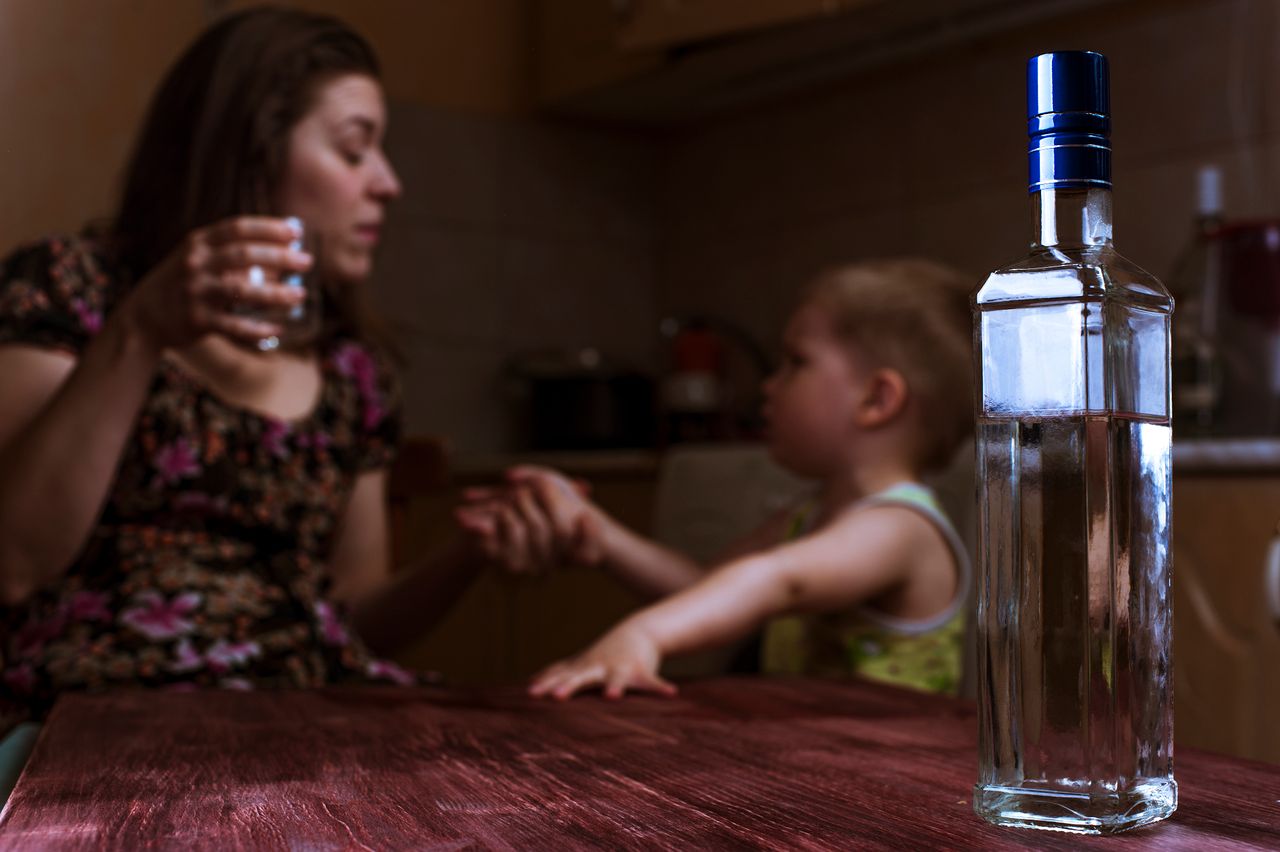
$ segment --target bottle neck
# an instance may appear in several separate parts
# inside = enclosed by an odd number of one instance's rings
[[[1076,189],[1056,189],[1048,188],[1032,194],[1033,200],[1037,247],[1076,248],[1111,245],[1112,240],[1112,209],[1111,190],[1102,188]]]

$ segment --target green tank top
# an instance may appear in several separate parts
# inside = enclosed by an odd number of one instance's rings
[[[957,694],[963,657],[965,605],[971,580],[971,567],[966,548],[931,490],[917,483],[901,483],[859,501],[859,507],[901,505],[919,512],[937,526],[952,551],[959,575],[955,598],[945,611],[930,619],[917,621],[898,619],[864,606],[841,612],[789,616],[773,620],[766,626],[762,650],[762,670],[770,674],[786,673],[819,676],[858,676],[891,684],[936,693]],[[815,506],[811,500],[795,512],[784,540],[793,540],[809,531]]]

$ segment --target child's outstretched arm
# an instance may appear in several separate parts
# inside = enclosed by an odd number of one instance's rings
[[[625,619],[581,655],[553,665],[534,678],[530,694],[564,699],[583,689],[602,685],[607,698],[621,697],[627,689],[672,693],[675,688],[657,675],[663,657],[727,643],[750,632],[771,617],[787,612],[837,610],[874,597],[906,580],[921,556],[922,541],[930,546],[929,522],[907,508],[886,506],[852,511],[809,536],[732,562],[681,593],[668,598]]]

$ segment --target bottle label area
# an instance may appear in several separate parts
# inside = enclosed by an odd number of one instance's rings
[[[1074,302],[982,311],[980,315],[982,414],[999,418],[1015,415],[1050,416],[1086,413],[1123,413],[1157,420],[1169,417],[1168,314],[1123,304],[1104,302]]]

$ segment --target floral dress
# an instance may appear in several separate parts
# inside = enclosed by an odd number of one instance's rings
[[[387,466],[395,455],[400,429],[399,395],[392,370],[376,351],[354,340],[337,340],[321,350],[323,381],[319,401],[309,416],[284,421],[227,404],[174,364],[162,361],[126,446],[102,510],[80,554],[59,581],[4,612],[0,640],[0,731],[22,718],[41,717],[60,691],[125,685],[179,688],[307,687],[357,678],[409,683],[413,677],[392,664],[373,658],[347,627],[337,607],[326,598],[330,580],[325,566],[339,522],[358,473]],[[19,250],[0,263],[0,344],[17,343],[78,353],[99,330],[122,293],[95,241],[84,238],[51,239]]]

